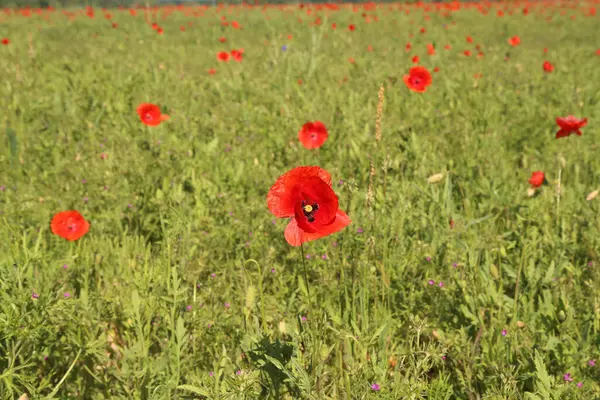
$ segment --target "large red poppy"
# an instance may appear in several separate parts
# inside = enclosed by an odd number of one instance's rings
[[[74,241],[77,240],[86,234],[89,230],[89,224],[79,212],[74,210],[65,211],[55,214],[51,222],[51,231],[55,234],[70,241]]]
[[[333,192],[330,173],[317,166],[301,166],[291,170],[281,176],[270,189],[267,198],[267,204],[270,211],[278,218],[285,218],[292,217],[284,233],[285,239],[291,246],[299,246],[303,243],[317,239],[337,232],[349,225],[351,221],[346,213],[339,209],[338,196]]]
[[[544,184],[545,180],[545,176],[543,172],[541,171],[537,171],[533,172],[529,180],[530,185],[534,188],[538,188],[542,186]]]
[[[222,51],[218,53],[217,54],[217,58],[219,61],[228,62],[230,58],[230,54],[226,52]]]
[[[579,119],[571,115],[570,115],[566,117],[560,117],[556,118],[556,122],[560,129],[556,134],[556,139],[569,136],[574,133],[581,137],[582,132],[579,130],[587,124],[587,118]]]
[[[169,115],[165,114],[161,114],[160,108],[156,105],[148,103],[142,103],[137,107],[137,112],[141,120],[145,125],[152,126],[156,126],[160,124],[160,123],[169,119]]]
[[[520,44],[521,41],[519,36],[514,36],[508,39],[508,42],[511,46],[515,47]]]
[[[431,75],[427,69],[421,66],[417,66],[410,69],[408,75],[404,75],[403,80],[407,87],[411,90],[417,92],[425,92],[427,87],[432,83]]]
[[[548,73],[551,73],[554,69],[554,65],[552,64],[548,61],[544,61],[543,66],[544,71]]]
[[[321,147],[328,138],[328,134],[327,130],[325,126],[322,122],[318,121],[308,122],[303,125],[298,133],[298,138],[304,147],[308,149],[313,149]]]
[[[1,42],[4,45],[8,45],[10,42],[8,38],[3,38]]]

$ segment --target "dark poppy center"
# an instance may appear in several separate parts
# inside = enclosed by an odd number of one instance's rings
[[[147,113],[145,114],[145,118],[148,122],[149,121],[153,120],[153,115],[151,113]]]
[[[304,215],[307,219],[311,223],[315,221],[315,214],[319,209],[319,207],[318,203],[312,203],[305,201],[307,200],[302,200],[301,207]]]
[[[316,133],[313,132],[311,135],[311,139],[316,139],[317,137]]]
[[[421,80],[419,78],[415,78],[414,77],[413,82],[415,85],[419,85],[421,84]]]

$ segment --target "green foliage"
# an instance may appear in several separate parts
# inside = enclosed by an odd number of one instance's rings
[[[500,18],[468,8],[448,15],[411,9],[410,15],[385,7],[323,11],[231,8],[195,16],[180,12],[155,17],[165,32],[160,36],[145,23],[143,11],[133,18],[127,10],[109,10],[116,28],[102,16],[69,18],[59,11],[48,17],[1,16],[0,35],[12,41],[0,51],[0,397],[108,399],[236,399],[591,399],[600,397],[600,370],[587,362],[600,357],[600,199],[585,200],[599,185],[600,58],[595,55],[600,24],[575,9],[537,11]],[[304,245],[305,258],[283,240],[287,220],[275,220],[266,207],[266,193],[279,175],[298,165],[319,165],[331,172],[341,207],[354,222],[342,232]],[[48,223],[56,212],[76,208],[91,222],[90,232],[76,243],[53,236]],[[402,80],[415,54],[427,68],[440,67],[426,93],[409,93]],[[301,124],[320,119],[329,129],[329,140],[318,151],[306,151],[296,140]],[[583,136],[554,140],[556,116],[588,117]],[[142,102],[156,103],[171,119],[154,128],[143,126],[134,110]],[[529,198],[527,178],[536,170],[545,171],[549,184]],[[381,142],[376,142],[377,92],[383,82],[385,89]],[[243,62],[218,63],[216,52],[244,48]],[[481,44],[484,58],[466,57],[461,51]],[[242,24],[239,30],[220,25],[221,14]],[[544,58],[556,64],[554,73],[543,74]],[[521,46],[510,48],[507,37],[519,34]],[[364,23],[362,12],[378,16],[378,22]],[[436,55],[426,55],[426,43],[434,43]]]

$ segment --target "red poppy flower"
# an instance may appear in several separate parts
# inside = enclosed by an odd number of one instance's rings
[[[349,57],[348,61],[352,64],[356,63],[355,62],[355,59],[353,57]]]
[[[438,72],[440,71],[440,68],[438,67],[436,67],[432,70],[437,73]]]
[[[464,50],[464,52],[463,52],[465,56],[470,57],[471,55],[471,51],[469,50]]]
[[[547,61],[544,61],[543,66],[544,71],[549,73],[553,72],[554,68],[553,64]]]
[[[509,37],[508,42],[509,44],[514,47],[520,44],[520,37],[518,36],[514,36],[510,38]]]
[[[161,114],[160,108],[156,105],[148,103],[142,103],[137,107],[137,112],[141,120],[145,125],[152,126],[157,126],[162,122],[170,119],[169,115]]]
[[[405,47],[405,49],[407,52],[411,50],[412,46],[411,43],[407,43]]]
[[[545,176],[543,172],[541,171],[537,171],[533,172],[530,179],[529,180],[530,185],[534,188],[538,188],[539,187],[545,182]]]
[[[450,50],[451,48],[452,47],[448,44],[447,44],[443,47],[447,50]]]
[[[432,83],[431,75],[427,69],[421,66],[417,66],[410,69],[408,75],[404,75],[403,80],[407,87],[411,90],[417,92],[425,92],[427,87]]]
[[[427,44],[427,51],[429,55],[435,55],[435,49],[433,45],[434,44]]]
[[[467,36],[466,39],[467,42],[469,43],[473,43],[473,40],[471,36]]]
[[[241,62],[243,57],[243,53],[240,51],[236,50],[232,50],[231,52],[231,56],[235,61],[240,62]]]
[[[220,36],[219,41],[222,43],[226,42],[226,38],[225,37],[221,37]]]
[[[324,124],[318,120],[314,122],[308,122],[303,125],[298,133],[298,138],[304,147],[308,149],[313,149],[321,147],[328,138],[328,133],[326,128]]]
[[[420,31],[420,33],[425,33],[426,31],[426,29],[425,28],[421,28]]]
[[[216,74],[216,69],[212,68],[214,69],[209,69],[208,72],[208,74],[212,75]]]
[[[596,55],[600,56],[600,48],[596,50]]]
[[[556,122],[560,129],[556,134],[556,139],[569,136],[574,133],[581,137],[582,133],[579,129],[583,127],[587,124],[587,118],[579,119],[571,115],[565,117],[560,117],[556,118]]]
[[[217,59],[220,61],[224,62],[228,62],[230,58],[230,54],[226,52],[222,51],[217,54]]]
[[[292,217],[284,233],[285,239],[291,246],[299,246],[303,243],[317,239],[337,232],[349,225],[351,221],[345,212],[339,209],[338,198],[332,188],[331,177],[328,172],[317,166],[302,166],[291,170],[281,176],[270,189],[267,198],[267,204],[270,211],[278,218],[285,218]]]
[[[333,28],[331,29],[336,29],[337,25],[336,23],[332,23],[331,27]]]
[[[70,241],[74,241],[77,240],[86,234],[89,230],[89,224],[79,212],[74,210],[65,211],[55,214],[50,224],[52,233]]]
[[[231,22],[231,26],[235,29],[239,29],[240,28],[240,24],[236,21],[235,20]]]
[[[1,42],[4,45],[8,45],[10,42],[8,38],[3,38]]]
[[[353,32],[354,30],[355,32],[356,26],[354,24],[350,24],[349,26],[348,24],[348,29]]]
[[[412,59],[412,63],[414,64],[418,64],[419,62],[419,56],[413,56]]]
[[[549,52],[548,51],[548,48],[544,48],[543,51],[545,53]]]
[[[373,50],[373,49],[372,45],[368,45],[367,50],[367,51],[372,52]]]
[[[185,32],[186,30],[185,26],[181,25],[183,26],[180,26],[180,30],[181,32]]]
[[[117,27],[118,29],[118,24],[113,22],[112,25],[112,27],[116,29]]]

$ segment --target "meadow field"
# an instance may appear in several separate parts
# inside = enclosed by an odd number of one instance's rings
[[[0,399],[600,399],[600,137],[600,2],[517,2],[240,5],[0,10]]]

